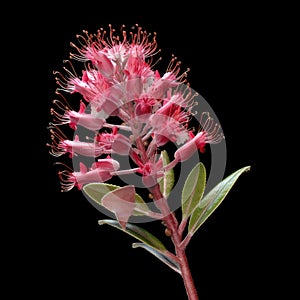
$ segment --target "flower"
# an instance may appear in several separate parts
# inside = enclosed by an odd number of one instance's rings
[[[91,157],[97,157],[105,153],[110,153],[110,151],[106,151],[105,147],[99,143],[95,142],[83,142],[79,140],[79,136],[77,135],[74,136],[74,140],[65,139],[61,136],[55,130],[51,130],[53,135],[51,149],[51,154],[57,157],[62,155],[68,152],[71,159],[74,155],[81,155]]]
[[[70,53],[70,60],[66,60],[62,72],[54,71],[57,86],[56,94],[61,98],[54,100],[50,113],[53,119],[49,124],[51,143],[47,144],[50,154],[57,158],[68,156],[78,168],[72,169],[62,162],[56,163],[65,168],[57,173],[61,184],[61,191],[66,192],[76,188],[81,190],[98,204],[115,215],[116,220],[100,220],[99,225],[107,224],[117,228],[139,240],[133,247],[141,247],[148,251],[182,276],[188,300],[199,300],[190,270],[185,250],[193,235],[223,200],[234,183],[243,172],[249,170],[249,166],[240,169],[226,178],[206,194],[206,170],[204,164],[198,161],[187,176],[181,194],[181,211],[179,215],[172,211],[174,184],[176,180],[173,168],[178,164],[187,160],[198,151],[204,153],[208,145],[219,143],[224,137],[220,125],[206,112],[201,114],[198,129],[191,125],[195,115],[196,95],[186,80],[188,69],[182,73],[180,69],[181,62],[173,55],[165,72],[161,74],[155,67],[160,58],[154,61],[154,56],[161,51],[157,49],[156,34],[150,34],[137,25],[128,33],[122,25],[120,35],[110,24],[108,32],[102,28],[95,34],[90,34],[84,30],[82,35],[77,35],[78,45],[70,43],[77,53]],[[128,223],[132,216],[146,216],[160,221],[166,227],[164,232],[173,244],[173,252],[168,250],[161,241],[149,232],[135,225]],[[149,197],[154,201],[155,209],[148,205],[137,192],[134,185],[119,186],[106,183],[116,176],[123,176],[134,173],[140,175]],[[120,156],[128,157],[130,169],[122,169]],[[65,124],[68,130],[74,131],[72,139],[62,131]],[[168,153],[170,143],[178,148],[173,153],[173,159]],[[75,60],[84,66],[77,72],[71,60]],[[87,158],[94,160],[88,166],[82,161]],[[65,94],[69,94],[68,100]]]
[[[84,30],[82,35],[77,35],[79,46],[74,43],[70,43],[77,53],[70,53],[70,58],[84,64],[81,72],[76,72],[71,60],[65,60],[64,72],[54,71],[55,76],[58,87],[56,93],[62,98],[53,100],[55,107],[51,108],[52,121],[49,127],[52,141],[50,145],[50,153],[57,158],[68,153],[70,158],[85,156],[94,158],[95,162],[89,169],[81,162],[79,172],[73,172],[69,170],[59,172],[63,190],[69,190],[75,186],[81,188],[84,184],[97,181],[102,182],[109,180],[114,176],[119,176],[134,173],[141,173],[145,187],[154,186],[166,170],[161,161],[156,159],[161,147],[170,142],[175,143],[180,147],[174,154],[174,160],[168,167],[173,167],[178,163],[186,160],[198,149],[203,152],[206,144],[220,142],[219,126],[212,128],[212,119],[206,118],[200,131],[195,136],[189,127],[189,123],[194,114],[193,109],[195,105],[195,94],[186,82],[188,69],[184,72],[180,72],[181,62],[173,55],[164,74],[153,68],[160,59],[154,61],[153,57],[161,51],[157,47],[156,34],[149,34],[138,25],[135,30],[128,33],[123,25],[120,36],[110,25],[109,31],[102,29],[93,35]],[[122,170],[116,160],[106,157],[113,154],[128,156],[137,165],[127,170]],[[69,94],[70,98],[75,94],[82,96],[77,110],[72,108],[65,94]],[[68,138],[60,128],[67,123],[74,132],[73,139]],[[85,142],[78,132],[79,126],[89,131],[92,136],[86,136]],[[105,167],[104,160],[109,161],[109,168]]]
[[[161,158],[156,159],[156,157],[155,156],[151,156],[151,160],[150,158],[145,164],[143,161],[136,152],[131,153],[131,157],[138,167],[136,171],[138,173],[142,175],[142,179],[144,186],[148,188],[153,186],[157,183],[157,179],[161,177],[163,174],[163,163]]]
[[[201,153],[205,153],[205,146],[208,144],[213,144],[218,143],[224,138],[223,134],[220,130],[220,125],[213,122],[215,121],[210,117],[209,113],[206,112],[202,114],[200,124],[203,124],[201,129],[195,136],[191,130],[189,133],[190,138],[188,142],[181,147],[175,151],[174,155],[175,161],[180,162],[188,160],[198,149]]]
[[[66,111],[64,115],[65,123],[69,123],[70,127],[75,130],[76,130],[78,125],[80,125],[88,129],[97,131],[101,129],[105,123],[105,119],[94,116],[90,113],[85,113],[86,107],[86,106],[81,100],[80,104],[80,108],[78,112],[67,110]]]
[[[97,135],[95,139],[99,144],[99,145],[105,149],[105,153],[115,153],[121,155],[128,155],[130,151],[131,147],[131,143],[129,139],[129,138],[122,134],[119,134],[116,126],[112,128],[112,132],[111,133],[107,133],[103,132],[98,134]]]
[[[80,170],[72,172],[68,170],[61,171],[58,173],[61,181],[62,191],[67,191],[71,190],[75,186],[80,190],[84,184],[91,183],[100,182],[104,182],[112,178],[112,174],[111,173],[119,169],[120,166],[118,162],[108,156],[108,157],[104,159],[100,159],[92,164],[91,168],[88,170],[86,166],[81,162],[79,164]]]

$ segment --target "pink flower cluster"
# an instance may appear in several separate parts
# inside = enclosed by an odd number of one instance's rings
[[[154,67],[159,60],[153,61],[154,56],[158,53],[156,35],[148,33],[138,26],[131,32],[127,32],[123,26],[120,35],[110,26],[108,31],[101,29],[95,34],[85,33],[77,36],[79,46],[71,43],[77,54],[70,53],[71,59],[83,63],[82,73],[77,75],[74,64],[67,60],[63,72],[55,72],[58,86],[56,93],[61,97],[53,101],[55,107],[51,109],[53,119],[49,127],[51,134],[52,141],[49,145],[51,154],[57,157],[66,154],[70,155],[93,157],[95,161],[90,167],[81,163],[79,172],[68,169],[59,172],[62,190],[69,191],[75,186],[80,189],[85,184],[95,182],[106,182],[114,176],[136,172],[142,175],[143,181],[146,187],[155,185],[164,172],[173,167],[178,163],[189,159],[197,150],[204,151],[206,144],[217,143],[223,138],[219,125],[215,124],[207,113],[201,114],[200,127],[196,134],[189,126],[195,104],[195,97],[186,81],[187,72],[180,73],[180,62],[173,56],[164,74],[160,74]],[[163,166],[162,160],[159,155],[159,148],[169,142],[175,143],[178,147],[169,165]],[[127,170],[120,170],[120,164],[116,159],[112,158],[112,154],[129,156],[137,167]],[[79,126],[91,131],[94,135],[93,139],[88,141],[82,141],[76,133]],[[77,110],[72,109],[64,94],[79,94],[81,99]],[[75,131],[74,138],[70,141],[59,127],[66,124]]]

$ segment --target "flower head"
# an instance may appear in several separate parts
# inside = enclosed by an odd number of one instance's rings
[[[173,165],[188,158],[198,149],[203,152],[206,144],[218,142],[221,138],[217,127],[213,127],[211,118],[207,118],[204,122],[201,130],[195,136],[189,127],[189,123],[194,114],[195,96],[186,81],[188,69],[184,72],[180,71],[180,61],[173,55],[165,72],[161,73],[154,68],[160,59],[154,60],[155,55],[161,51],[157,48],[156,35],[147,32],[137,25],[133,30],[128,33],[123,25],[119,34],[110,24],[109,30],[101,29],[95,34],[90,34],[84,30],[82,35],[77,35],[78,45],[71,43],[75,52],[70,53],[71,60],[66,60],[62,72],[54,72],[58,87],[56,93],[62,98],[53,101],[55,107],[51,109],[53,120],[49,127],[51,134],[50,154],[59,157],[67,153],[70,158],[85,156],[94,158],[95,162],[89,169],[81,162],[79,172],[73,172],[69,170],[60,172],[63,190],[69,190],[75,186],[81,188],[84,184],[97,181],[102,182],[109,180],[114,176],[128,174],[136,172],[143,176],[143,181],[146,187],[155,185],[164,172],[162,162],[156,159],[161,147],[170,142],[182,146],[175,152]],[[112,154],[127,156],[137,165],[131,169],[125,170],[119,170],[120,166],[115,159],[105,157]],[[70,103],[65,94],[69,94],[70,99],[74,94],[82,96],[77,109],[72,109]],[[68,138],[60,128],[65,124],[75,131],[72,139]],[[92,134],[84,139],[78,132],[79,127],[88,131]],[[83,67],[78,73],[75,69],[72,60],[83,63]]]
[[[235,172],[226,178],[219,184],[214,187],[208,194],[204,194],[207,180],[205,167],[200,161],[195,165],[187,176],[180,197],[180,222],[171,208],[178,198],[174,186],[178,178],[174,167],[191,158],[197,152],[204,153],[208,145],[219,143],[224,138],[221,128],[207,112],[202,113],[198,125],[192,125],[196,114],[197,94],[191,89],[187,79],[188,70],[181,72],[181,62],[173,55],[164,73],[154,69],[161,58],[153,59],[160,51],[157,47],[156,34],[148,33],[139,26],[134,26],[128,32],[123,25],[118,33],[110,24],[108,30],[101,28],[93,35],[84,30],[82,35],[77,35],[77,43],[71,43],[74,52],[70,53],[70,59],[64,61],[63,71],[54,71],[57,86],[56,94],[61,98],[54,100],[50,113],[53,118],[49,125],[51,143],[47,144],[50,154],[57,158],[69,157],[73,162],[73,169],[61,162],[56,163],[64,168],[57,173],[61,184],[61,191],[66,192],[76,188],[84,193],[97,203],[98,208],[104,208],[115,215],[116,220],[100,220],[98,224],[109,224],[138,239],[140,243],[134,243],[133,247],[143,247],[183,277],[187,298],[198,300],[197,292],[190,272],[185,250],[192,237],[198,229],[222,201],[240,174],[250,168],[245,167]],[[129,223],[131,218],[136,216],[149,217],[155,220],[160,220],[165,227],[165,234],[173,244],[173,252],[168,250],[160,240],[140,227]],[[139,176],[148,194],[149,199],[153,199],[154,209],[143,200],[132,183],[121,187],[114,184],[106,183],[116,176],[125,176],[134,173]],[[128,157],[129,168],[123,168],[124,157]],[[62,130],[64,126],[73,133],[71,137]],[[81,64],[82,68],[77,71],[76,64]],[[173,155],[169,156],[169,149]]]

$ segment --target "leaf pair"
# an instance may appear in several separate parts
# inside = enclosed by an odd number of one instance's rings
[[[128,220],[131,215],[142,215],[151,216],[152,211],[139,195],[135,192],[135,188],[131,185],[123,187],[104,183],[92,183],[84,186],[83,191],[93,200],[100,205],[115,213],[117,220],[99,220],[100,225],[106,224],[121,230],[137,239],[141,243],[133,243],[133,248],[139,247],[144,249],[155,256],[175,271],[181,274],[179,262],[176,256],[167,250],[161,241],[149,232],[135,225],[128,223]],[[190,239],[200,227],[221,203],[233,186],[241,174],[249,170],[250,166],[243,167],[230,175],[224,179],[205,195],[204,194],[206,186],[206,168],[200,161],[190,172],[184,184],[182,192],[182,223],[188,222],[188,235]],[[159,183],[161,191],[165,197],[168,197],[174,185],[174,175],[173,170],[169,170],[164,174]],[[162,152],[163,166],[168,164],[169,160],[166,152]]]
[[[114,220],[107,219],[98,221],[99,225],[103,225],[104,224],[109,225],[123,231],[128,234],[132,236],[142,243],[133,243],[132,246],[134,249],[139,247],[144,249],[156,257],[167,265],[172,269],[177,272],[181,274],[179,264],[175,256],[170,253],[159,239],[144,229],[133,224],[127,223],[126,228],[122,228],[118,222]]]
[[[204,194],[206,186],[206,168],[200,161],[190,172],[185,182],[182,192],[182,217],[185,222],[189,219],[188,232],[189,235],[193,235],[221,203],[229,192],[240,175],[251,168],[249,166],[243,167],[230,175],[224,179],[205,195]]]

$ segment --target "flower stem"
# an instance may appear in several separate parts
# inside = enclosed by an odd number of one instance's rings
[[[173,212],[171,212],[165,197],[163,196],[161,192],[158,184],[151,188],[151,193],[152,193],[157,205],[164,217],[164,221],[167,226],[171,231],[171,238],[175,248],[176,257],[178,258],[182,277],[187,295],[189,300],[199,300],[196,288],[195,287],[193,278],[190,269],[185,251],[185,247],[182,247],[181,242],[182,242],[181,235],[182,235],[179,231],[178,226],[178,222]]]
[[[189,300],[199,300],[190,269],[185,251],[185,247],[182,243],[182,234],[183,228],[179,228],[179,224],[174,213],[170,211],[169,204],[168,206],[167,200],[161,192],[159,184],[157,184],[149,188],[149,190],[152,194],[156,205],[160,210],[163,216],[163,219],[169,230],[171,230],[171,238],[174,245],[175,249],[176,256],[179,262],[182,277],[187,295]],[[136,144],[137,148],[141,151],[141,158],[144,163],[146,163],[148,159],[148,156],[145,150],[142,139],[139,136],[136,140]]]
[[[190,269],[185,251],[185,250],[180,251],[176,250],[176,255],[180,260],[181,275],[183,279],[187,295],[189,300],[197,300],[199,299],[198,296],[194,283],[192,275]]]

